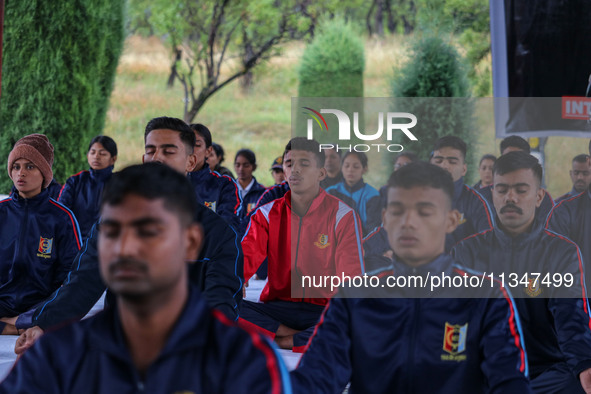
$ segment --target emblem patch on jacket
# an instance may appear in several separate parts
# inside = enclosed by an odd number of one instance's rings
[[[464,361],[468,357],[464,354],[460,354],[466,350],[466,343],[468,324],[460,325],[453,325],[447,322],[446,322],[444,327],[443,350],[449,354],[441,354],[441,360],[446,361]]]
[[[318,240],[315,242],[314,243],[315,246],[321,249],[323,249],[329,246],[330,244],[328,241],[328,235],[324,234],[319,234],[318,236]]]
[[[210,202],[204,201],[204,205],[208,208],[212,210],[214,212],[216,212],[216,201]]]
[[[50,258],[51,256],[53,242],[53,238],[48,238],[40,237],[40,240],[38,250],[39,254],[38,252],[37,257]]]
[[[247,214],[251,212],[255,206],[257,204],[255,203],[248,203],[247,206]]]
[[[464,213],[459,214],[461,215],[459,220],[458,222],[458,226],[466,222],[467,221],[464,215]]]
[[[530,277],[528,285],[524,290],[524,292],[530,297],[535,297],[539,296],[542,292],[542,289],[540,285],[540,281]]]

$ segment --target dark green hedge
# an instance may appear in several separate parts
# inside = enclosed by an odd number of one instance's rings
[[[6,0],[5,14],[2,95],[0,99],[0,157],[4,166],[12,146],[22,136],[35,132],[46,134],[55,148],[54,177],[60,184],[69,176],[87,167],[85,156],[88,143],[93,136],[102,133],[118,60],[122,49],[124,37],[124,12],[125,2],[120,0],[74,0],[49,2],[38,0]],[[8,193],[12,184],[5,171],[0,171],[0,192]]]

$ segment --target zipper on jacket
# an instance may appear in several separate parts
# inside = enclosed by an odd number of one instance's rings
[[[25,238],[28,232],[28,200],[23,198],[25,207],[24,212],[23,219],[21,223],[21,232],[19,237],[18,252],[16,255],[19,257],[14,261],[17,262],[21,261],[24,262],[29,261],[23,255],[22,257],[23,252],[26,248],[24,247],[25,243]]]
[[[299,252],[299,245],[300,239],[301,229],[303,218],[302,218],[298,216],[299,221],[296,248],[296,252],[294,264],[294,270],[297,275],[301,275],[298,271],[297,265]],[[302,294],[302,302],[304,302],[305,294],[305,288],[302,288],[303,293]],[[292,286],[294,285],[292,282]]]
[[[417,333],[419,326],[419,317],[421,314],[420,308],[421,304],[420,303],[421,299],[415,298],[413,300],[414,305],[413,312],[413,321],[410,341],[409,342],[409,352],[408,363],[409,369],[407,386],[408,388],[408,393],[414,393],[414,369],[413,367],[415,362],[414,359],[414,351],[416,347]]]

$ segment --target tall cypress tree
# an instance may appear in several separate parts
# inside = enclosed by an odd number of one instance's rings
[[[455,48],[439,36],[428,35],[414,42],[409,60],[395,75],[392,81],[392,96],[401,98],[402,108],[416,115],[419,123],[412,130],[419,139],[417,142],[404,144],[405,148],[414,151],[423,161],[428,159],[435,141],[445,135],[454,135],[463,139],[468,145],[467,157],[468,171],[465,178],[468,183],[475,168],[474,146],[477,141],[477,125],[474,120],[474,104],[471,100],[466,68],[460,55]],[[399,136],[401,144],[403,139]]]
[[[110,94],[112,90],[118,59],[122,50],[124,35],[124,12],[125,2],[120,0],[75,0],[51,2],[36,0],[6,0],[5,13],[2,95],[0,101],[0,156],[5,163],[12,146],[19,138],[31,133],[42,133],[47,135],[55,149],[54,178],[63,183],[68,176],[86,167],[85,158],[87,145],[92,137],[102,133]],[[12,183],[5,172],[0,177],[0,191],[7,193]]]

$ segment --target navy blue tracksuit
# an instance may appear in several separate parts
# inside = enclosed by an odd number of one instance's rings
[[[526,355],[519,332],[519,322],[511,299],[504,296],[500,289],[487,287],[484,291],[489,298],[453,298],[454,291],[441,291],[429,298],[406,298],[414,292],[398,288],[377,288],[371,294],[374,298],[349,298],[360,295],[359,289],[343,289],[340,296],[331,300],[297,369],[291,373],[295,393],[341,393],[349,381],[349,393],[447,393],[451,394],[496,393],[529,393],[527,374]],[[445,272],[450,275],[464,275],[449,255],[441,255],[432,262],[420,267],[421,272]],[[408,275],[411,269],[398,262],[379,256],[368,256],[366,266],[391,266],[388,275]],[[374,258],[380,261],[369,262]]]
[[[289,392],[289,380],[281,360],[269,342],[257,333],[243,331],[230,321],[220,312],[211,310],[200,296],[196,288],[192,288],[184,309],[171,332],[160,354],[147,370],[145,376],[141,376],[132,361],[126,342],[119,314],[115,307],[87,319],[56,331],[47,333],[17,361],[13,369],[0,386],[0,393],[32,392],[45,393],[167,393],[235,393],[239,392],[258,393],[278,393]]]
[[[591,322],[585,289],[581,285],[584,267],[578,247],[571,241],[561,235],[545,229],[535,223],[531,231],[513,238],[498,228],[469,237],[454,247],[451,254],[462,264],[475,269],[498,274],[505,273],[505,283],[515,297],[515,301],[521,319],[528,356],[532,386],[536,393],[554,393],[559,392],[572,393],[583,392],[577,374],[591,367]],[[573,282],[571,286],[562,285],[557,286],[545,284],[542,278],[548,272],[551,279],[556,274],[563,275],[567,274],[572,275]],[[515,275],[520,281],[524,274],[529,275],[530,281],[527,285],[519,283],[509,284],[510,275]],[[537,284],[532,282],[532,273],[542,273]]]

